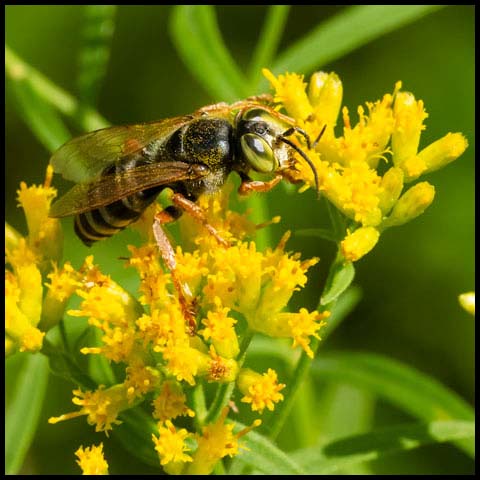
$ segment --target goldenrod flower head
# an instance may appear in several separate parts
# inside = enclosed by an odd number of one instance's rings
[[[66,262],[60,270],[56,264],[53,265],[53,271],[46,276],[50,282],[45,284],[47,287],[52,298],[64,303],[74,293],[77,288],[81,287],[81,274],[73,268],[70,262]]]
[[[82,471],[82,475],[108,475],[108,464],[104,458],[103,449],[103,443],[101,443],[97,446],[93,445],[85,448],[82,446],[74,453],[78,458],[77,463],[80,467]]]
[[[404,184],[404,174],[402,169],[398,167],[391,167],[384,174],[381,181],[381,190],[379,194],[379,202],[378,206],[384,216],[388,214],[400,197]]]
[[[13,272],[5,270],[5,331],[9,338],[15,345],[9,344],[9,353],[12,353],[16,346],[21,351],[35,352],[41,349],[43,342],[44,333],[40,331],[37,327],[40,321],[42,305],[42,297],[43,291],[40,272],[35,264],[18,265]]]
[[[269,368],[266,373],[260,374],[250,369],[246,368],[241,370],[237,379],[237,385],[239,389],[245,396],[240,400],[246,403],[250,403],[252,411],[259,411],[261,414],[266,407],[269,411],[274,411],[274,404],[284,399],[280,391],[286,386],[283,384],[279,384],[277,380],[277,375],[275,371]]]
[[[220,235],[223,238],[233,244],[235,239],[242,240],[247,236],[251,236],[255,233],[256,225],[250,220],[246,214],[241,214],[231,210],[228,207],[228,202],[233,189],[233,183],[227,183],[220,191],[213,194],[206,194],[201,196],[197,201],[198,205],[203,211],[207,221]],[[182,232],[182,237],[187,240],[183,243],[184,247],[195,246],[199,249],[199,254],[218,248],[218,243],[206,229],[199,223],[184,215],[179,220],[180,228]]]
[[[29,246],[39,255],[46,260],[58,260],[62,255],[63,237],[60,223],[58,219],[50,218],[48,215],[52,200],[56,197],[57,193],[56,189],[50,186],[53,173],[53,168],[49,165],[47,169],[45,181],[43,186],[37,186],[35,185],[28,187],[25,182],[21,182],[20,188],[17,192],[19,205],[23,208],[26,217],[29,234],[28,237]]]
[[[179,381],[185,380],[190,385],[195,385],[195,376],[201,372],[207,372],[210,361],[210,357],[206,354],[194,348],[183,342],[176,343],[170,341],[163,347],[158,349],[162,354],[163,358],[166,363],[166,370]]]
[[[74,316],[82,316],[89,317],[89,322],[101,328],[107,323],[115,326],[126,327],[132,324],[136,317],[136,306],[132,298],[129,294],[113,281],[108,281],[108,283],[89,285],[85,285],[76,292],[83,300],[78,310],[69,310],[68,314]]]
[[[235,358],[239,352],[238,338],[234,328],[236,320],[228,316],[230,308],[226,307],[221,307],[221,301],[219,297],[214,297],[215,310],[208,311],[207,317],[201,321],[206,327],[198,332],[207,340],[211,339],[216,351],[221,355],[227,358]]]
[[[404,163],[417,155],[421,132],[426,128],[423,122],[428,116],[424,108],[423,100],[416,101],[414,95],[408,92],[399,91],[396,95],[394,104],[395,126],[392,136],[392,141],[393,161],[395,166],[402,167]]]
[[[248,427],[235,434],[233,433],[234,423],[225,423],[228,412],[228,407],[225,407],[217,421],[202,428],[202,435],[196,435],[198,447],[193,457],[193,462],[188,465],[185,473],[193,475],[207,475],[211,473],[219,460],[227,455],[231,457],[238,454],[239,450],[243,446],[239,444],[239,438],[247,433],[253,428],[261,424],[260,420],[256,420],[251,427]]]
[[[379,231],[373,227],[361,227],[351,233],[349,232],[342,242],[340,244],[341,252],[346,261],[353,262],[357,261],[365,255],[371,250],[372,250],[377,243],[380,235]]]
[[[390,215],[382,224],[382,228],[404,224],[420,215],[433,201],[435,194],[435,190],[433,186],[427,182],[420,182],[413,186],[402,195],[394,206]]]
[[[137,336],[142,339],[145,346],[151,342],[155,351],[161,351],[162,347],[169,341],[184,342],[188,343],[184,317],[177,303],[166,304],[164,309],[156,308],[152,309],[151,315],[144,314],[136,321],[137,331]]]
[[[166,420],[163,424],[159,422],[159,434],[157,438],[153,433],[152,438],[159,457],[160,463],[168,473],[180,473],[184,463],[188,462],[192,462],[192,457],[187,453],[190,449],[185,440],[193,436],[184,428],[177,430],[170,420]]]
[[[51,417],[48,421],[53,424],[83,415],[87,415],[87,421],[90,425],[94,425],[97,432],[104,431],[108,436],[108,431],[111,430],[113,425],[123,423],[117,418],[119,413],[131,406],[128,397],[127,392],[123,384],[119,384],[106,389],[101,385],[97,390],[84,392],[79,389],[73,391],[75,397],[71,400],[75,404],[81,406],[80,411],[73,412],[56,417]]]
[[[166,420],[171,420],[181,415],[184,416],[195,417],[195,412],[186,405],[186,396],[180,384],[172,380],[168,380],[162,383],[160,392],[154,400],[152,404],[154,408],[153,417],[162,422]]]
[[[154,390],[160,381],[160,372],[154,368],[144,364],[142,360],[137,360],[130,363],[126,370],[127,375],[124,384],[129,401],[132,402],[136,399],[142,397],[149,392]]]
[[[448,133],[448,134],[436,141],[426,147],[418,153],[419,160],[425,164],[425,169],[424,173],[428,173],[439,169],[458,158],[465,151],[468,146],[468,143],[465,137],[460,133]]]
[[[209,351],[211,359],[208,365],[208,369],[206,373],[207,380],[211,382],[225,383],[229,383],[235,380],[238,372],[238,364],[234,359],[222,357],[216,353],[214,345],[211,345]]]
[[[309,117],[313,111],[313,109],[305,92],[305,89],[307,85],[303,80],[303,76],[294,73],[292,74],[288,73],[275,77],[268,69],[263,69],[262,71],[264,75],[272,84],[276,90],[275,101],[284,105],[287,112],[290,116],[303,120]]]
[[[55,325],[63,316],[68,300],[81,285],[82,276],[80,272],[76,271],[69,262],[66,262],[60,270],[56,264],[53,264],[53,271],[46,276],[50,283],[44,283],[48,290],[43,302],[42,313],[42,318],[41,325],[44,330],[48,330]]]
[[[340,79],[333,73],[318,72],[312,75],[307,96],[305,86],[300,76],[293,81],[294,75],[276,77],[270,72],[264,70],[264,74],[276,91],[275,100],[310,138],[310,143],[299,133],[294,140],[314,165],[319,183],[319,190],[339,211],[362,227],[376,227],[380,230],[409,221],[424,211],[433,199],[433,186],[429,189],[423,184],[412,192],[401,196],[404,184],[445,165],[460,156],[467,146],[467,142],[461,133],[450,133],[418,152],[422,133],[425,128],[424,121],[428,117],[422,100],[416,100],[412,93],[401,91],[402,83],[397,82],[392,93],[375,102],[366,102],[367,110],[362,106],[357,107],[358,122],[353,125],[347,107],[342,107],[343,135],[335,137],[334,128],[341,103],[342,87]],[[292,169],[284,172],[284,176],[293,181],[304,181],[307,188],[315,185],[314,176],[309,165],[298,155],[296,163]],[[291,106],[300,97],[302,106],[300,113]],[[380,160],[391,168],[382,168],[383,174],[376,168]],[[386,218],[391,211],[397,212]],[[407,202],[409,212],[405,212]]]
[[[463,309],[472,315],[475,315],[475,292],[465,292],[467,293],[460,294],[458,298],[459,302]]]
[[[340,111],[343,95],[343,86],[338,76],[334,73],[321,72],[317,72],[311,75],[308,90],[308,98],[314,110],[315,119],[318,125],[327,125],[327,129],[333,131]]]

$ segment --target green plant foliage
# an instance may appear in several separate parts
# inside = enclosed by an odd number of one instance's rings
[[[266,7],[225,7],[182,5],[168,7],[83,6],[6,6],[7,197],[13,203],[19,172],[27,183],[39,183],[32,173],[44,171],[49,155],[75,133],[96,130],[114,123],[114,111],[145,85],[155,85],[145,93],[145,103],[165,99],[175,111],[175,98],[181,97],[195,109],[204,89],[209,102],[231,102],[269,91],[260,69],[266,67],[274,73],[297,72],[306,76],[320,68],[346,72],[346,86],[359,74],[358,92],[345,94],[351,113],[358,98],[376,96],[379,84],[383,91],[404,75],[408,90],[417,87],[428,108],[428,94],[442,99],[432,109],[432,117],[440,118],[427,133],[431,142],[446,131],[464,130],[469,142],[468,159],[450,179],[440,174],[439,196],[445,197],[438,210],[425,218],[425,226],[395,239],[387,236],[377,259],[355,267],[339,256],[326,261],[332,252],[322,246],[339,243],[347,223],[330,205],[320,216],[309,192],[300,199],[284,192],[249,198],[245,206],[253,210],[252,217],[259,224],[280,212],[293,232],[292,249],[323,257],[302,301],[320,310],[332,310],[327,327],[309,345],[315,356],[293,356],[290,347],[263,337],[248,338],[241,351],[249,350],[251,361],[263,365],[276,361],[288,379],[283,401],[263,425],[240,440],[249,449],[217,466],[215,472],[233,474],[252,473],[286,475],[348,473],[373,473],[369,461],[380,461],[393,473],[415,473],[423,462],[400,467],[393,460],[396,454],[412,450],[425,454],[425,464],[437,474],[452,459],[451,471],[473,472],[474,444],[474,411],[466,397],[472,394],[473,351],[471,318],[463,318],[454,296],[473,287],[473,211],[472,182],[474,140],[471,104],[457,111],[457,100],[449,93],[459,81],[473,101],[473,49],[463,51],[473,37],[472,6],[407,5],[381,6],[311,7],[321,20],[315,25],[302,15],[307,7],[282,5]],[[70,458],[72,472],[55,471],[51,465],[58,452],[53,447],[43,459],[41,441],[49,436],[46,420],[52,413],[47,387],[50,372],[85,388],[117,381],[117,374],[105,357],[91,356],[85,370],[71,355],[71,344],[80,344],[91,334],[86,329],[79,337],[68,333],[61,322],[62,347],[46,341],[41,354],[18,353],[7,360],[5,460],[7,473],[62,474],[78,473],[73,451],[61,451]],[[141,473],[144,464],[162,472],[150,438],[159,431],[151,417],[139,406],[121,413],[122,425],[113,430],[111,473]],[[232,394],[233,384],[221,385],[216,394],[199,384],[192,393],[197,413],[197,426],[216,419]],[[77,42],[64,67],[54,62],[57,41],[54,33],[43,34],[36,28],[49,20],[59,25],[64,17],[75,26]],[[114,277],[124,280],[127,274],[117,265],[132,234],[123,231],[111,244],[94,252]],[[436,78],[415,76],[416,64],[411,46],[412,36],[436,64],[446,63]],[[351,429],[318,407],[353,399],[359,403],[337,409],[347,413]],[[281,234],[276,225],[258,232],[257,249],[274,248]],[[463,455],[460,460],[452,455],[439,459],[419,447],[448,443]],[[372,417],[378,399],[388,403],[391,420],[379,426]],[[457,36],[446,54],[438,44],[450,22]],[[376,329],[368,317],[377,310],[387,326]],[[18,215],[7,203],[7,219],[20,231]],[[32,136],[22,139],[15,125],[18,117]],[[19,158],[16,144],[28,144],[26,158]],[[399,52],[398,63],[406,72],[389,60],[390,50]],[[398,411],[418,421],[397,423]],[[90,252],[81,245],[73,254],[82,259]],[[425,301],[414,296],[416,285],[424,289]],[[145,51],[134,44],[137,33],[144,43]],[[257,39],[252,49],[245,45],[249,35]],[[38,36],[33,43],[26,33],[29,27]],[[398,338],[384,334],[396,325]],[[73,427],[68,448],[78,439]],[[417,300],[416,305],[400,298],[404,295]],[[235,420],[235,433],[246,426]],[[60,25],[61,35],[72,35]],[[68,232],[65,244],[75,240]],[[393,269],[382,270],[389,261]],[[392,293],[387,301],[381,294]]]

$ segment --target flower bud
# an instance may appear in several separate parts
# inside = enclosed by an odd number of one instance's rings
[[[468,145],[466,138],[460,133],[449,133],[420,151],[418,156],[425,164],[426,168],[426,172],[430,172],[439,169],[458,158],[465,150]]]
[[[308,95],[310,102],[314,108],[316,118],[327,125],[327,128],[335,126],[341,106],[343,94],[343,89],[342,82],[335,73],[317,72],[311,76],[308,89]]]
[[[461,294],[458,296],[459,302],[463,309],[472,315],[475,315],[475,292],[469,292]]]
[[[428,206],[432,203],[435,195],[435,190],[433,186],[427,182],[421,182],[410,188],[407,192],[403,194],[393,208],[391,215],[382,223],[382,227],[386,228],[392,226],[401,225],[408,222],[423,213]]]
[[[383,189],[379,195],[379,207],[384,215],[388,214],[400,196],[403,186],[404,173],[399,167],[392,167],[382,176],[381,187]]]
[[[349,233],[341,243],[341,251],[344,258],[348,261],[353,262],[358,260],[372,250],[378,241],[380,234],[378,230],[372,227],[360,227],[352,233]]]
[[[424,128],[423,121],[429,115],[425,112],[423,101],[416,101],[414,95],[408,92],[397,92],[395,98],[394,109],[395,126],[391,138],[391,142],[393,153],[393,161],[396,166],[400,166],[410,158],[416,156],[419,144],[421,132]]]

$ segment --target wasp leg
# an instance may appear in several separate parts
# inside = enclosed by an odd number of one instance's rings
[[[153,226],[153,231],[156,242],[163,260],[171,274],[174,287],[177,292],[180,305],[184,317],[188,324],[188,333],[193,336],[196,329],[196,321],[192,306],[196,300],[192,298],[192,294],[187,284],[182,284],[178,278],[176,272],[176,266],[175,253],[173,247],[164,230],[162,225],[175,220],[182,212],[177,212],[172,209],[167,209],[155,215]]]
[[[171,200],[176,206],[180,208],[192,217],[196,221],[200,224],[204,226],[213,237],[217,240],[219,244],[225,247],[229,247],[230,245],[218,232],[211,224],[209,224],[204,212],[197,204],[188,199],[183,195],[179,193],[172,194]]]
[[[260,181],[256,181],[252,180],[248,177],[244,176],[242,178],[242,182],[237,192],[241,195],[246,195],[252,192],[268,192],[273,188],[281,181],[283,177],[281,175],[277,175],[274,179],[266,182]]]

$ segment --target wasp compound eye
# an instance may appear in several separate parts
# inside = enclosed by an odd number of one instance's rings
[[[271,147],[264,139],[255,134],[250,133],[242,135],[241,139],[241,146],[244,155],[253,170],[262,173],[272,173],[277,167],[277,160]]]

